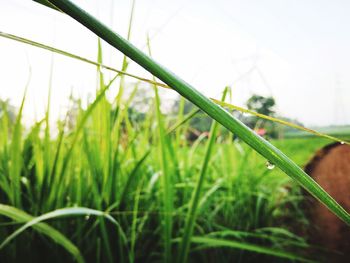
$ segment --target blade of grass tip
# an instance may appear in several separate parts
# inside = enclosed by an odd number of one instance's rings
[[[74,256],[78,263],[83,263],[84,260],[78,248],[68,239],[62,234],[58,231],[50,226],[44,223],[33,225],[33,229],[44,235],[45,235],[66,249],[67,252]],[[34,217],[28,214],[23,211],[11,206],[0,204],[0,214],[4,216],[8,217],[18,222],[27,222],[32,221]]]
[[[127,114],[127,110],[129,110],[125,107],[123,111],[122,108],[122,100],[124,93],[124,87],[125,83],[124,80],[124,76],[127,74],[121,74],[121,76],[119,84],[119,89],[117,95],[115,99],[115,103],[117,107],[113,115],[113,126],[112,126],[114,137],[112,137],[112,142],[114,154],[113,159],[115,164],[118,159],[120,147],[119,148],[121,137],[121,129],[119,129],[120,126],[123,120],[127,120],[126,116]],[[135,5],[135,1],[133,0],[132,2],[129,22],[128,27],[127,39],[130,39],[131,35],[132,24]],[[124,54],[121,71],[124,72],[127,70],[128,64],[127,58]]]
[[[62,12],[52,4],[50,3],[46,0],[32,0],[36,2],[44,5],[57,11]]]
[[[163,217],[164,223],[164,248],[164,262],[171,262],[171,246],[172,228],[173,196],[173,190],[171,186],[171,181],[169,176],[169,172],[167,156],[166,136],[163,117],[161,111],[160,99],[157,87],[154,85],[155,101],[155,108],[157,119],[159,140],[160,144],[159,151],[161,162],[162,177],[163,187],[163,197],[164,213]],[[147,43],[148,51],[151,57],[151,50],[149,41],[149,37],[147,35]]]
[[[116,102],[117,106],[120,107],[121,101],[124,91],[124,75],[123,73],[120,81],[119,90],[117,95]],[[131,9],[128,27],[127,38],[127,40],[129,40],[131,36],[131,32],[132,28],[133,17],[135,5],[135,0],[133,0],[131,5]],[[121,72],[126,72],[128,65],[127,58],[128,57],[124,55],[123,59],[122,64]],[[118,130],[117,142],[118,144],[119,142],[119,132]],[[118,121],[117,124],[119,124]]]
[[[61,151],[63,147],[64,136],[65,132],[65,128],[67,124],[69,114],[68,110],[67,112],[63,122],[59,127],[59,132],[58,137],[56,143],[55,152],[52,167],[50,171],[50,176],[47,183],[48,187],[47,188],[43,187],[42,186],[42,190],[41,197],[42,195],[42,200],[44,200],[44,198],[48,193],[48,189],[53,189],[55,182],[56,184],[55,177],[57,172],[57,168],[59,165]],[[49,200],[46,203],[46,209],[50,210],[51,207],[53,207],[53,202],[49,202],[54,200],[47,199]]]
[[[179,253],[178,261],[176,261],[180,263],[187,262],[188,255],[193,229],[196,219],[198,204],[201,197],[201,193],[207,170],[209,164],[212,151],[216,139],[216,135],[218,127],[218,123],[215,121],[212,122],[209,134],[210,138],[207,142],[206,147],[205,154],[200,172],[200,174],[193,192],[192,198],[190,204],[189,209],[186,216],[186,221]],[[223,102],[224,101],[228,90],[229,89],[225,88],[222,98]]]
[[[334,199],[297,165],[282,152],[250,129],[224,109],[210,100],[193,87],[159,64],[152,59],[123,38],[114,32],[102,23],[82,9],[68,0],[48,0],[51,3],[86,27],[148,71],[171,87],[181,95],[199,107],[211,117],[235,134],[264,157],[277,166],[288,175],[295,180],[336,215],[346,223],[350,225],[350,216],[343,207],[338,204]]]
[[[133,0],[131,6],[131,11],[129,21],[128,31],[127,36],[127,40],[130,40],[132,27],[133,21],[134,12],[135,8],[135,0]],[[128,65],[127,61],[127,57],[126,54],[123,58],[122,67],[122,71],[124,71],[126,70]]]
[[[107,99],[105,95],[98,104],[95,110],[92,114],[93,123],[92,124],[92,129],[97,132],[98,135],[95,142],[99,147],[94,148],[95,150],[95,157],[99,162],[103,170],[102,190],[103,196],[107,203],[109,202],[110,192],[112,185],[109,181],[113,178],[109,174],[111,166],[111,150],[112,152],[110,141],[105,138],[111,138],[111,122],[110,113],[112,109],[111,105]],[[102,71],[101,72],[101,67],[97,67],[97,78],[99,81],[97,87],[97,92],[96,97],[103,90],[105,86],[104,75]],[[98,63],[102,64],[103,53],[100,38],[98,38],[98,50],[97,59]]]
[[[50,132],[50,114],[51,92],[52,88],[53,72],[53,64],[54,66],[53,58],[53,54],[52,52],[50,67],[49,83],[48,88],[47,106],[44,119],[45,121],[44,145],[44,150],[42,151],[43,155],[43,168],[44,174],[41,185],[40,184],[40,189],[38,201],[38,207],[40,207],[42,200],[44,192],[50,186],[48,185],[50,174],[51,153]]]
[[[12,192],[13,203],[16,207],[21,208],[22,204],[21,197],[21,171],[23,163],[21,152],[22,130],[22,123],[21,125],[24,104],[26,95],[27,89],[29,85],[31,77],[31,68],[29,74],[29,75],[20,107],[16,120],[11,143],[11,160],[10,173]]]

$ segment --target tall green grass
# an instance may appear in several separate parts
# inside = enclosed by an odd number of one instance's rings
[[[293,220],[300,227],[307,226],[307,221],[299,207],[301,196],[298,187],[278,170],[268,170],[265,166],[266,158],[281,168],[329,206],[338,215],[348,222],[348,214],[338,205],[294,163],[270,144],[255,135],[227,112],[204,97],[190,86],[156,64],[148,57],[69,2],[70,1],[51,1],[65,12],[70,13],[93,29],[108,41],[117,45],[127,55],[141,64],[146,63],[146,68],[185,97],[200,107],[186,116],[181,109],[176,117],[168,117],[164,115],[158,89],[155,85],[153,99],[142,119],[134,120],[132,116],[133,99],[139,88],[140,83],[135,83],[131,92],[126,91],[124,78],[119,73],[108,82],[101,69],[102,59],[102,47],[98,40],[97,71],[98,80],[95,99],[84,109],[80,100],[75,100],[65,119],[59,122],[57,137],[51,135],[49,107],[44,118],[27,130],[22,127],[22,104],[16,119],[12,121],[6,106],[2,106],[0,136],[0,202],[5,205],[0,206],[0,232],[1,244],[0,257],[6,261],[95,262],[171,262],[175,261],[210,262],[264,261],[268,262],[309,261],[304,254],[309,245],[304,238],[292,233],[293,227],[285,223]],[[209,137],[201,136],[193,143],[189,143],[185,137],[189,130],[188,121],[201,109],[215,118]],[[235,133],[260,153],[262,157],[224,131],[218,122]],[[119,93],[112,102],[107,99],[106,93],[119,78]],[[122,73],[127,70],[128,60],[125,56],[121,66]],[[131,11],[129,33],[130,38],[133,11]],[[224,90],[223,99],[228,91]]]
[[[24,259],[35,262],[41,260],[53,262],[72,261],[106,262],[110,261],[131,262],[146,262],[163,261],[170,253],[169,261],[175,261],[174,255],[180,250],[187,225],[192,226],[195,239],[184,255],[190,252],[192,261],[210,262],[214,258],[220,258],[222,262],[237,259],[254,260],[254,253],[263,253],[268,261],[275,258],[304,259],[295,253],[306,245],[304,239],[297,237],[279,224],[280,217],[273,214],[290,208],[278,205],[279,192],[288,182],[275,171],[268,171],[264,165],[265,161],[246,149],[240,152],[236,142],[216,124],[217,134],[208,141],[203,136],[190,145],[185,136],[188,132],[188,121],[193,114],[179,115],[173,120],[161,114],[161,102],[155,92],[153,101],[144,120],[134,122],[129,116],[131,100],[125,95],[116,103],[107,101],[106,92],[111,85],[98,82],[96,98],[84,109],[79,100],[59,126],[59,134],[55,137],[48,137],[51,131],[49,113],[30,128],[15,130],[22,121],[19,117],[11,122],[8,111],[1,115],[0,121],[7,124],[0,127],[1,134],[9,133],[8,140],[2,140],[0,147],[0,202],[6,204],[0,212],[5,217],[1,217],[0,237],[2,242],[0,256],[8,261]],[[7,172],[10,165],[16,165],[20,173],[20,189],[19,196],[22,207],[18,208],[12,196],[14,186],[11,182],[12,175]],[[170,212],[164,202],[168,201],[167,185],[172,187],[173,208]],[[14,144],[20,158],[14,164],[11,152]],[[211,158],[205,157],[207,152],[204,145],[209,143],[212,153]],[[197,186],[205,164],[206,180],[201,179],[201,187]],[[164,162],[167,167],[166,172],[172,183],[164,181]],[[264,234],[266,227],[274,227],[275,233]],[[196,216],[189,221],[185,218],[193,215],[194,209]],[[170,228],[165,221],[171,217]],[[176,132],[180,127],[182,131],[181,137]],[[195,206],[192,196],[197,196]],[[257,158],[261,161],[247,162]],[[77,125],[68,126],[71,121]],[[261,163],[258,168],[253,163]],[[160,136],[165,140],[161,144]]]
[[[184,135],[188,132],[185,120],[188,116],[175,120],[166,119],[159,111],[160,104],[155,95],[147,117],[142,121],[135,122],[130,120],[126,110],[118,128],[121,139],[117,149],[108,150],[104,144],[116,139],[117,133],[101,132],[101,120],[94,117],[101,105],[108,104],[109,122],[114,120],[116,105],[109,103],[102,91],[86,110],[79,106],[75,118],[78,124],[70,129],[66,126],[60,128],[62,133],[46,142],[46,121],[40,121],[27,132],[22,134],[19,151],[24,161],[14,164],[20,166],[21,210],[14,208],[15,204],[11,197],[11,185],[1,184],[1,203],[7,203],[2,214],[10,219],[1,218],[0,234],[2,243],[0,255],[9,261],[22,259],[21,255],[32,261],[45,260],[52,262],[71,261],[74,257],[77,261],[102,262],[114,261],[127,262],[146,262],[163,261],[169,252],[171,262],[184,243],[182,240],[189,226],[193,228],[194,238],[184,255],[191,253],[191,261],[210,262],[217,257],[223,262],[237,259],[254,260],[254,253],[264,253],[267,261],[276,258],[303,259],[302,255],[294,254],[306,246],[305,240],[294,235],[278,223],[285,209],[293,215],[298,212],[283,205],[279,206],[280,192],[289,182],[275,171],[267,170],[264,165],[265,161],[247,149],[240,152],[230,136],[217,127],[217,135],[208,140],[203,137],[190,146],[185,138],[178,139],[173,131],[175,126],[183,128]],[[10,181],[12,175],[6,174],[6,168],[11,162],[11,155],[3,154],[15,141],[10,140],[0,145],[0,170],[3,180]],[[172,178],[173,198],[173,209],[170,213],[165,203],[166,187],[163,176],[164,172],[162,150],[168,166],[167,175]],[[44,191],[42,174],[44,165],[50,167],[52,179]],[[104,170],[102,158],[111,160],[113,168]],[[180,144],[175,153],[177,157],[169,155],[169,147],[174,147],[180,140]],[[159,125],[163,125],[162,135],[165,140],[163,146],[159,140],[160,133]],[[166,219],[170,217],[172,221],[170,237]],[[14,131],[13,124],[5,128],[10,134]],[[48,151],[53,158],[47,158],[48,164],[43,161]],[[203,180],[203,165],[206,165],[206,180]],[[120,104],[128,103],[128,98],[122,97]],[[145,127],[152,129],[145,139]],[[208,147],[209,143],[212,154],[208,160]],[[298,203],[285,197],[284,202]],[[267,227],[273,227],[275,232],[268,232]],[[164,119],[159,122],[158,113]],[[45,240],[46,235],[54,242]],[[116,129],[110,125],[108,130]],[[256,168],[254,163],[261,163]],[[181,177],[176,173],[181,170]],[[200,187],[198,183],[202,176]],[[6,210],[13,214],[6,214]],[[130,126],[125,124],[130,121]]]

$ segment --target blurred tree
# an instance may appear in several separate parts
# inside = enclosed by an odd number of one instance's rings
[[[258,112],[258,113],[270,116],[274,116],[273,115],[275,112],[273,108],[275,105],[275,101],[273,97],[266,97],[259,95],[254,94],[254,95],[251,96],[246,103],[248,109]]]
[[[265,97],[260,95],[254,94],[247,100],[246,104],[248,108],[249,109],[261,114],[263,114],[269,116],[274,116],[275,114],[274,105],[275,107],[275,99],[272,97]],[[246,118],[244,118],[244,121],[250,128],[259,130],[260,131],[262,129],[266,130],[267,135],[271,137],[277,137],[278,133],[277,128],[276,130],[276,125],[274,122],[270,122],[259,118],[255,116],[250,116]]]

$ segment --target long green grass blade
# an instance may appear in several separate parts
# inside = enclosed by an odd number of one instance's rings
[[[47,236],[60,245],[66,249],[69,253],[73,255],[77,262],[81,263],[85,262],[78,248],[68,239],[58,231],[50,226],[44,223],[34,224],[33,228],[37,231]],[[0,214],[4,216],[8,217],[18,222],[29,222],[36,219],[34,217],[28,214],[23,211],[11,206],[0,204]]]
[[[286,259],[299,261],[304,262],[316,262],[311,260],[304,258],[292,253],[287,252],[256,245],[243,242],[239,241],[234,241],[222,239],[206,237],[199,237],[195,236],[190,240],[194,243],[211,247],[209,248],[218,247],[227,247],[235,249],[239,249],[253,252],[262,254],[271,255],[277,257]]]
[[[171,245],[173,221],[172,219],[173,205],[173,194],[172,183],[170,179],[169,164],[168,166],[169,159],[167,154],[168,150],[167,148],[165,126],[162,113],[161,112],[161,106],[160,99],[157,87],[154,85],[155,101],[155,108],[157,120],[158,130],[158,136],[160,144],[159,151],[161,162],[162,177],[163,187],[162,191],[163,196],[164,214],[163,218],[164,243],[165,248],[164,251],[164,262],[171,262]],[[149,38],[147,38],[148,51],[151,56],[151,49],[150,45]]]
[[[97,35],[154,75],[171,87],[181,95],[189,100],[200,108],[210,116],[239,137],[259,153],[272,163],[276,165],[288,175],[295,180],[315,197],[328,207],[331,211],[348,224],[350,224],[350,215],[325,191],[310,177],[298,166],[282,152],[264,139],[259,136],[221,107],[217,105],[193,87],[159,64],[106,26],[91,15],[70,1],[66,0],[48,0],[61,10],[85,26]]]
[[[12,188],[12,194],[13,202],[17,207],[21,208],[22,204],[21,195],[21,188],[20,184],[21,176],[21,170],[23,166],[23,161],[21,152],[22,130],[22,126],[21,122],[24,104],[26,95],[24,95],[21,104],[18,115],[17,116],[15,125],[12,138],[11,147],[11,162],[10,173]]]
[[[92,215],[106,218],[108,220],[116,226],[120,230],[121,228],[118,222],[114,218],[107,214],[101,211],[93,209],[82,207],[75,207],[71,208],[65,208],[56,210],[42,215],[34,218],[29,221],[6,238],[0,245],[0,249],[1,249],[23,232],[30,227],[33,227],[37,225],[41,222],[47,220],[61,217],[66,216],[89,215],[88,216]],[[126,237],[124,233],[120,232],[122,235],[124,241],[126,241]],[[2,208],[6,210],[6,207]]]

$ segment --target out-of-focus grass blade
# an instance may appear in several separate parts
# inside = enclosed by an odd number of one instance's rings
[[[265,247],[253,244],[251,244],[239,241],[234,241],[222,239],[213,238],[205,237],[199,237],[196,236],[192,237],[191,242],[199,244],[206,246],[209,246],[209,248],[218,247],[226,247],[243,250],[250,251],[257,253],[264,254],[291,260],[295,260],[303,262],[316,262],[311,260],[301,257],[296,254],[290,253],[284,251],[280,251],[275,249],[272,249]]]
[[[12,194],[13,202],[17,207],[21,208],[22,204],[21,195],[21,188],[20,184],[21,176],[21,171],[23,164],[21,151],[22,131],[22,126],[21,122],[26,93],[25,91],[21,104],[16,120],[11,143],[11,162],[10,173],[12,190]],[[28,82],[29,84],[29,79]]]
[[[30,220],[25,224],[14,232],[3,241],[0,245],[0,250],[9,243],[9,242],[15,238],[24,231],[30,227],[37,226],[40,222],[51,219],[66,216],[89,215],[87,216],[93,215],[105,218],[114,224],[120,230],[122,230],[118,222],[114,218],[107,214],[101,211],[83,207],[74,207],[68,208],[58,209],[54,211],[50,212],[34,218]],[[122,235],[123,240],[126,241],[126,237],[123,231],[120,231]]]
[[[44,223],[34,224],[33,227],[35,230],[47,236],[60,245],[66,249],[69,253],[73,255],[77,262],[81,263],[85,262],[78,248],[68,239],[58,231],[50,226]],[[28,214],[23,211],[11,206],[0,204],[0,214],[4,216],[8,217],[18,222],[29,222],[35,219],[34,217]]]
[[[172,182],[170,177],[169,166],[168,164],[169,160],[167,153],[167,147],[166,137],[165,126],[162,113],[161,112],[161,106],[160,99],[157,87],[154,85],[155,101],[155,108],[157,120],[158,130],[158,136],[160,144],[159,151],[161,162],[163,193],[163,199],[164,213],[163,217],[164,223],[163,229],[164,233],[164,247],[165,245],[164,254],[164,262],[172,262],[171,253],[171,243],[173,223],[172,217],[173,207],[173,193]],[[150,45],[149,38],[147,38],[148,51],[151,57],[151,50]]]
[[[62,165],[60,173],[58,175],[54,174],[55,175],[53,179],[52,178],[52,183],[54,184],[61,180],[63,177],[65,173],[72,154],[81,132],[85,124],[98,104],[105,96],[106,91],[108,90],[110,86],[108,85],[102,89],[92,104],[90,104],[88,108],[84,113],[84,114],[78,124],[71,143],[68,150],[65,154]],[[57,188],[59,189],[55,189],[55,191],[51,191],[51,199],[53,199],[56,197],[57,193],[60,194],[61,188]]]
[[[350,225],[350,216],[343,207],[338,204],[335,200],[297,165],[282,152],[264,139],[259,136],[228,112],[205,96],[193,87],[159,64],[119,35],[114,32],[98,20],[79,7],[68,0],[48,0],[51,3],[86,27],[148,71],[171,87],[181,95],[186,98],[200,108],[210,116],[239,137],[264,157],[270,162],[276,165],[288,175],[295,180],[314,196],[329,208],[335,214],[345,222]]]

